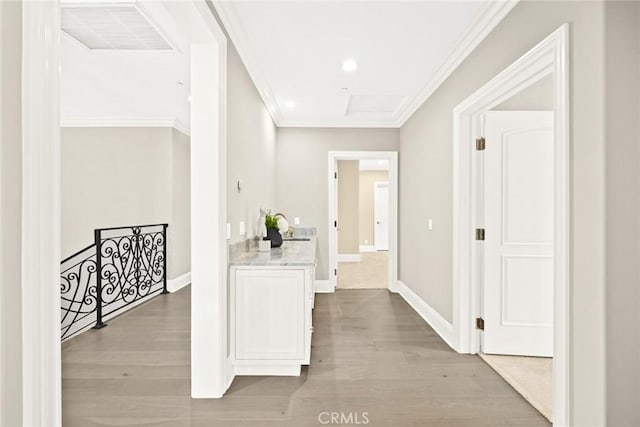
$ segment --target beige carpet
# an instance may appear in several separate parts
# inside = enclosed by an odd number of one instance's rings
[[[338,263],[338,272],[337,289],[379,289],[388,287],[388,251],[380,251],[378,252],[366,252],[360,253],[361,257],[361,262],[345,263]]]
[[[552,358],[495,355],[491,355],[479,353],[479,356],[497,372],[501,376],[536,409],[546,418],[551,422],[553,413],[552,392],[553,388],[552,383]]]

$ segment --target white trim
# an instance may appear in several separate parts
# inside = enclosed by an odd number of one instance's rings
[[[228,385],[227,323],[226,194],[226,136],[227,41],[206,0],[195,0],[180,2],[165,0],[161,4],[172,17],[190,45],[192,102],[191,107],[191,359],[191,397],[196,398],[219,398],[224,394]]]
[[[375,252],[377,251],[374,245],[361,245],[359,246],[359,250],[362,254],[362,252]]]
[[[22,373],[23,382],[22,399],[23,426],[45,425],[55,427],[61,425],[61,383],[60,296],[59,278],[60,272],[60,161],[59,96],[60,32],[60,6],[58,1],[23,1],[22,66],[22,171],[23,175],[22,190]]]
[[[276,125],[280,127],[334,127],[338,128],[351,127],[386,128],[400,128],[415,112],[437,89],[500,22],[520,0],[502,0],[488,2],[471,22],[443,63],[420,91],[405,101],[388,119],[373,120],[364,118],[344,121],[332,119],[326,120],[287,120],[283,119],[281,112],[275,101],[273,92],[259,65],[256,54],[249,43],[233,5],[232,1],[219,0],[212,2],[223,24],[235,46]]]
[[[340,263],[356,263],[361,261],[361,257],[360,254],[338,254],[337,257],[337,262]]]
[[[71,128],[78,127],[138,127],[142,128],[147,127],[166,127],[173,128],[187,135],[190,135],[190,127],[179,120],[173,119],[164,119],[160,118],[152,119],[109,118],[85,118],[81,119],[62,119],[59,125],[64,128],[67,127]]]
[[[335,286],[331,285],[329,281],[330,280],[315,280],[314,283],[314,292],[317,293],[331,293],[335,292]]]
[[[172,293],[176,292],[191,283],[191,271],[184,274],[173,279],[167,280],[167,290]]]
[[[458,352],[475,353],[479,351],[479,335],[473,325],[473,319],[479,315],[478,268],[476,261],[478,256],[473,239],[473,231],[476,227],[475,207],[477,198],[473,178],[476,172],[471,141],[478,135],[478,120],[482,114],[549,74],[554,74],[555,189],[554,212],[554,251],[555,255],[554,272],[554,356],[553,360],[554,406],[554,426],[570,426],[570,384],[569,380],[570,353],[569,332],[570,296],[570,174],[569,49],[569,25],[564,24],[523,56],[473,94],[454,109],[453,168],[454,233],[453,248],[453,322]]]
[[[328,151],[328,223],[329,237],[328,241],[329,255],[328,275],[330,285],[335,289],[337,282],[336,277],[333,273],[338,266],[338,259],[337,230],[333,223],[337,218],[337,187],[334,175],[337,171],[337,160],[358,160],[375,159],[388,160],[389,168],[388,180],[389,184],[389,238],[388,289],[392,292],[397,292],[398,268],[398,153],[394,151]]]
[[[398,280],[398,292],[403,298],[431,327],[452,349],[455,349],[455,337],[453,325],[444,318],[434,309],[415,293],[405,284],[402,281]]]

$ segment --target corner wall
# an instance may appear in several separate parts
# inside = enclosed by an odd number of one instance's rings
[[[604,245],[605,241],[605,169],[604,164],[605,152],[603,119],[604,111],[604,6],[602,2],[545,2],[521,1],[440,87],[400,129],[400,234],[399,238],[400,254],[399,277],[407,286],[448,321],[452,322],[452,246],[453,230],[452,217],[453,195],[452,166],[453,110],[457,105],[564,23],[569,23],[571,28],[571,80],[572,186],[571,191],[572,217],[571,270],[572,274],[570,319],[571,329],[571,424],[578,426],[601,426],[605,424],[605,313],[604,309],[605,287]],[[422,223],[425,218],[433,218],[433,231],[413,225]]]
[[[83,128],[61,128],[61,222],[62,256],[64,258],[93,243],[94,229],[142,224],[168,223],[167,278],[173,279],[190,271],[190,138],[175,129],[142,127],[136,128]]]

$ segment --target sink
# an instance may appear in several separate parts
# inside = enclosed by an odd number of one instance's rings
[[[283,237],[282,241],[309,241],[312,240],[308,237]]]

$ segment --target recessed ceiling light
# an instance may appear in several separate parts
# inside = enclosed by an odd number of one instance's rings
[[[378,160],[377,164],[378,163],[380,165],[384,164],[384,161],[382,160]]]
[[[288,108],[294,108],[296,104],[295,103],[293,100],[289,100],[285,102],[285,106]]]
[[[351,72],[355,71],[358,67],[358,66],[357,62],[353,59],[346,59],[343,63],[342,67],[343,71],[347,72]]]
[[[346,92],[346,90],[347,92],[349,88],[347,87],[342,87],[341,90],[342,91]]]

